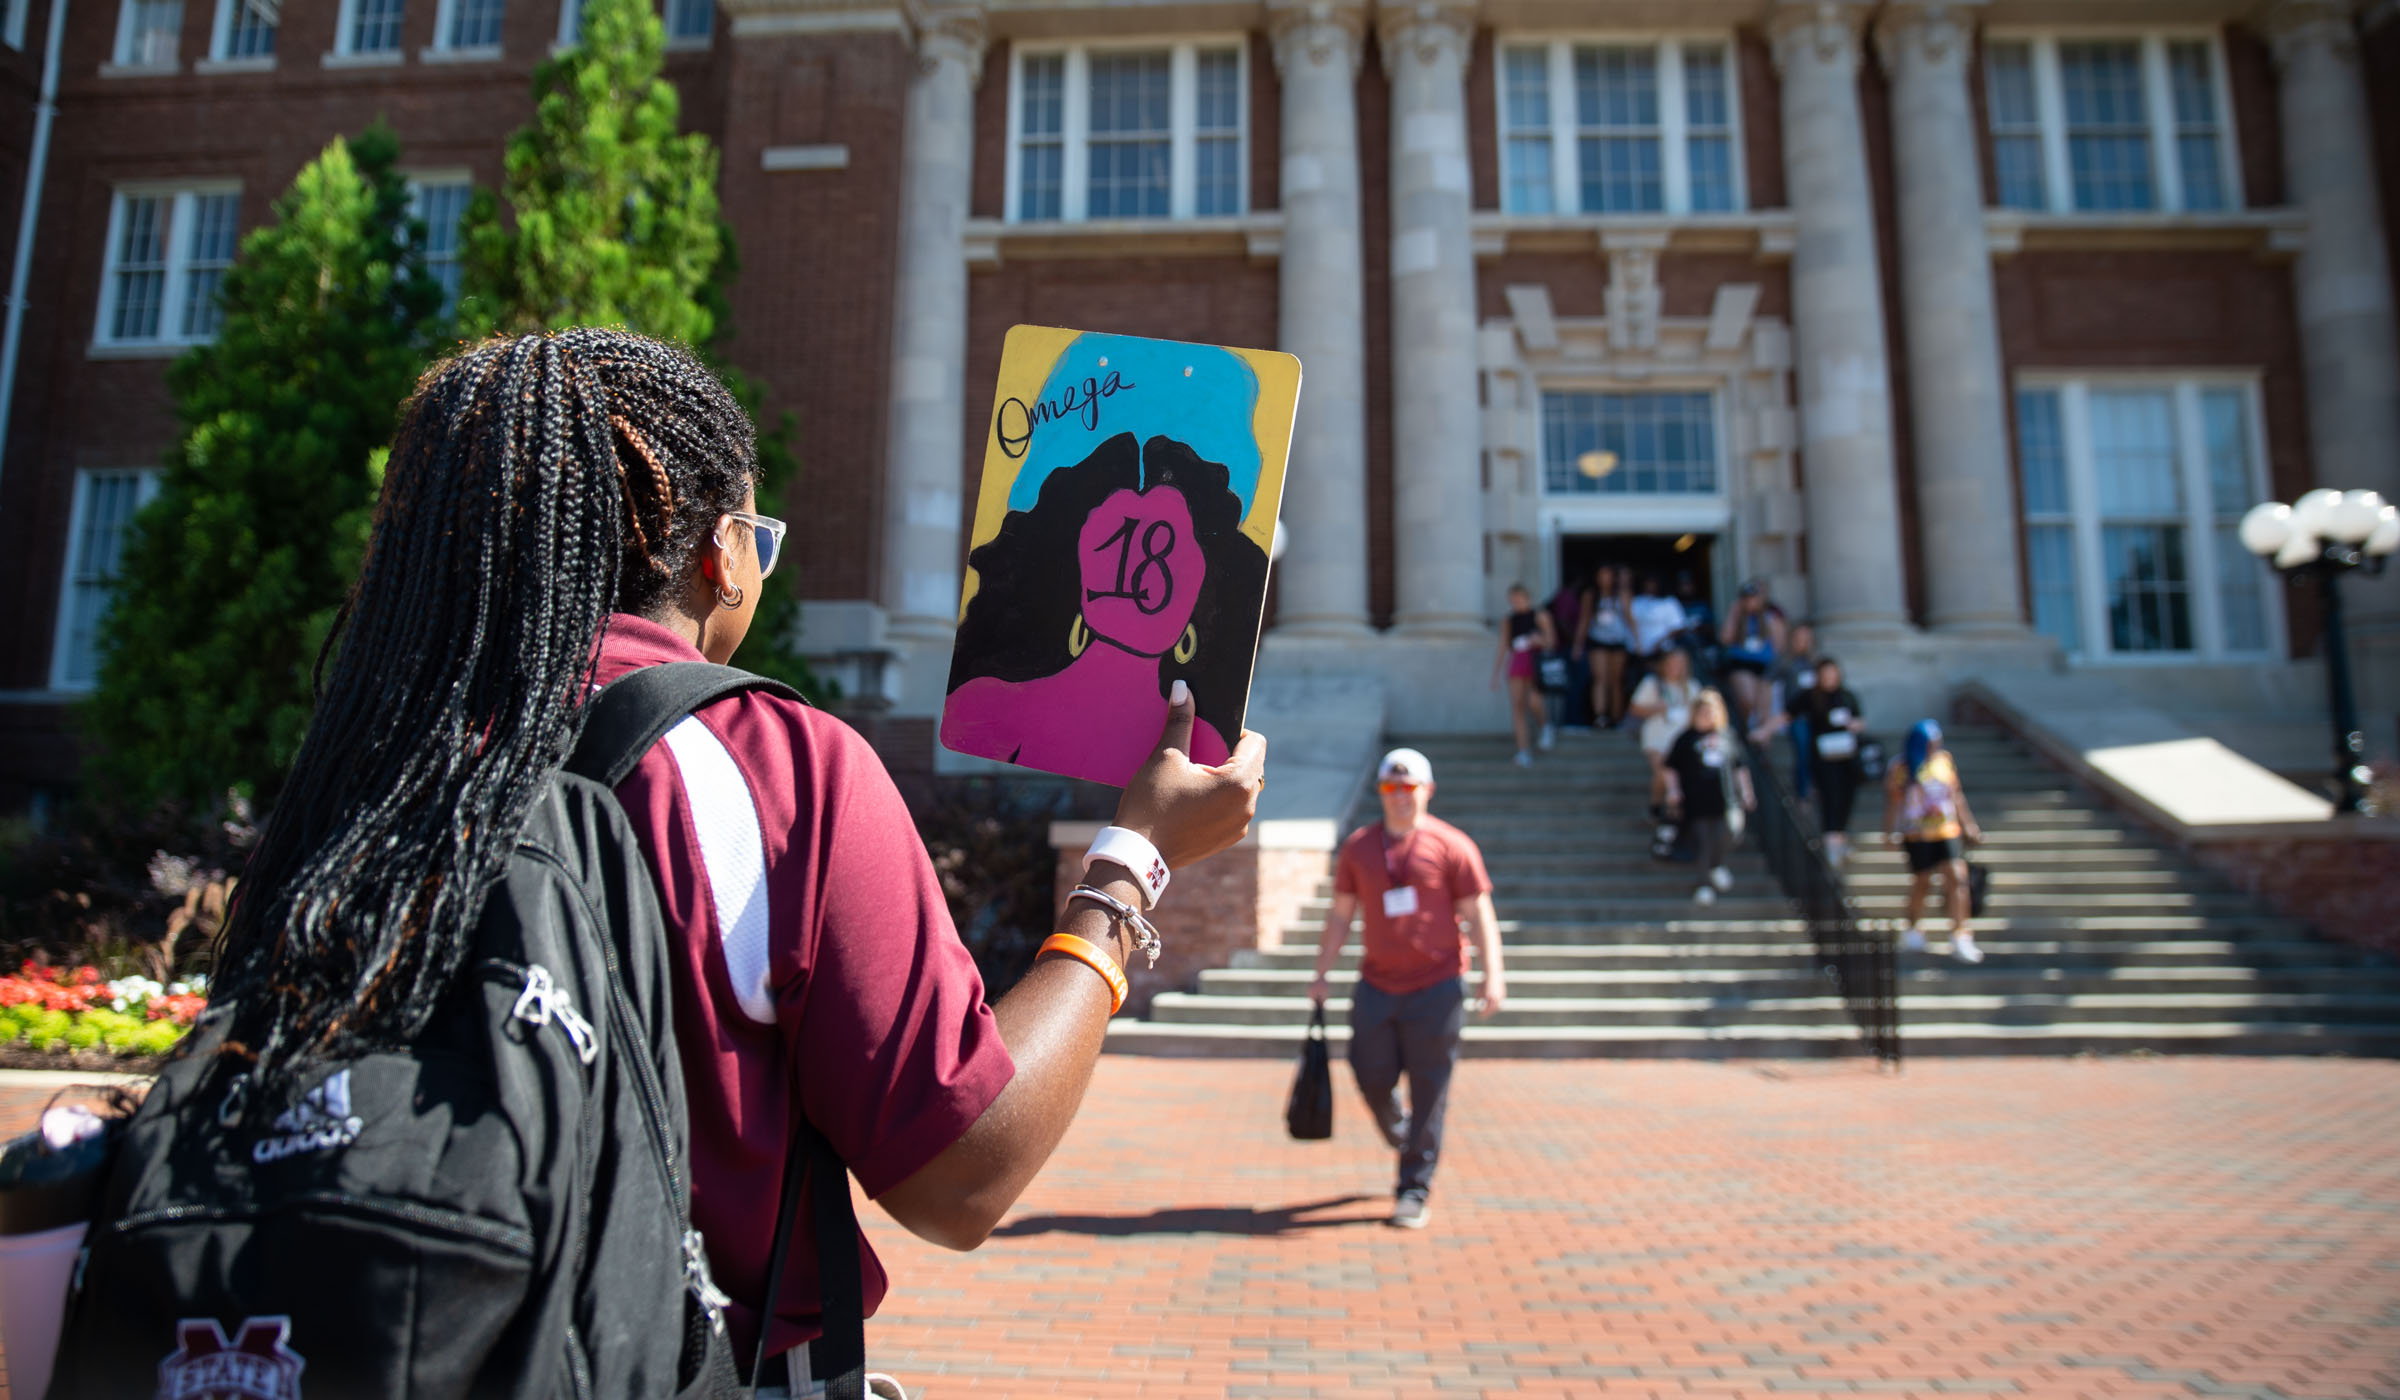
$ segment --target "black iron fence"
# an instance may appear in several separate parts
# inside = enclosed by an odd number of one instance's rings
[[[1758,805],[1749,822],[1749,834],[1778,883],[1805,921],[1814,946],[1818,972],[1829,993],[1840,996],[1860,1033],[1863,1045],[1887,1069],[1898,1070],[1902,1057],[1897,1001],[1897,954],[1889,934],[1863,927],[1849,901],[1841,879],[1825,856],[1822,834],[1814,812],[1794,794],[1791,785],[1762,748],[1748,742],[1739,721],[1730,727],[1753,776]],[[1694,653],[1695,674],[1708,684],[1717,684],[1710,656]]]

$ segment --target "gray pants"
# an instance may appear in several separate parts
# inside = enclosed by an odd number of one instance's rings
[[[1440,1151],[1448,1089],[1458,1056],[1464,1015],[1465,979],[1454,978],[1411,993],[1392,995],[1360,981],[1352,997],[1348,1057],[1361,1093],[1385,1137],[1400,1149],[1398,1192],[1427,1191]],[[1408,1079],[1410,1112],[1402,1113],[1397,1086],[1403,1071]]]

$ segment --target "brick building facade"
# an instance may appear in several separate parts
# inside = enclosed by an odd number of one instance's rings
[[[1518,579],[1544,592],[1603,558],[1692,573],[1706,592],[1762,576],[1792,613],[1816,615],[1862,680],[1912,708],[1979,668],[2066,665],[2133,679],[2151,695],[2314,696],[2315,619],[2226,534],[2247,506],[2324,484],[2400,493],[2400,351],[2391,311],[2400,145],[2400,7],[2321,0],[1433,0],[1116,0],[1112,3],[671,0],[669,75],[723,154],[723,205],[744,253],[731,354],[797,416],[806,481],[790,524],[808,605],[804,646],[841,679],[897,767],[927,766],[1000,338],[1019,321],[1295,350],[1308,366],[1265,669],[1373,677],[1394,728],[1496,728],[1504,715],[1482,684],[1503,588]],[[166,359],[206,329],[209,272],[328,138],[387,119],[435,217],[498,176],[502,137],[530,116],[529,71],[573,26],[555,0],[16,0],[0,62],[0,191],[44,168],[31,218],[0,223],[0,252],[23,277],[0,484],[0,787],[8,806],[74,778],[67,705],[84,684],[114,536],[171,440]],[[2389,750],[2400,693],[2400,578],[2353,595],[2375,747]]]

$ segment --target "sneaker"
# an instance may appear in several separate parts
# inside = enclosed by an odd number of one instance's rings
[[[1546,752],[1554,747],[1556,734],[1555,726],[1549,723],[1545,723],[1542,728],[1538,740],[1538,747]]]
[[[1717,890],[1710,885],[1704,884],[1696,889],[1693,895],[1693,900],[1696,904],[1705,905],[1713,905],[1717,898]]]
[[[1430,1219],[1430,1207],[1425,1193],[1421,1191],[1410,1191],[1399,1194],[1389,1220],[1392,1226],[1404,1229],[1418,1230],[1426,1228]]]
[[[1719,893],[1731,891],[1733,879],[1727,867],[1717,866],[1710,871],[1708,877],[1709,882]]]
[[[1979,964],[1984,960],[1985,954],[1977,945],[1972,934],[1963,932],[1954,935],[1952,942],[1952,955],[1959,962],[1970,964]]]
[[[1514,763],[1520,767],[1531,767],[1531,756],[1529,751],[1519,749],[1514,756]]]
[[[1908,952],[1920,952],[1924,950],[1927,942],[1926,937],[1921,927],[1912,926],[1905,929],[1901,935],[1900,944],[1902,950]]]

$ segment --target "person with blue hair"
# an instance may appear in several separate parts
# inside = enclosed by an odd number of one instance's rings
[[[1902,846],[1911,874],[1902,941],[1905,950],[1919,951],[1927,945],[1920,918],[1935,873],[1944,875],[1946,901],[1953,927],[1951,952],[1958,961],[1973,964],[1984,960],[1971,929],[1971,894],[1963,843],[1983,839],[1937,721],[1924,718],[1909,730],[1900,762],[1888,767],[1883,825],[1889,841]]]

